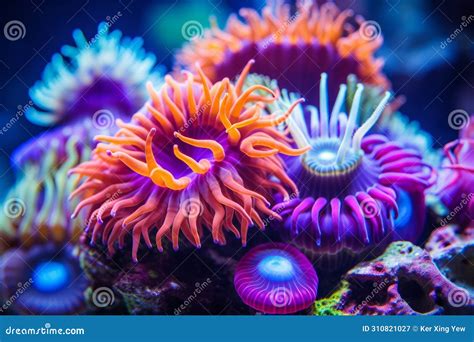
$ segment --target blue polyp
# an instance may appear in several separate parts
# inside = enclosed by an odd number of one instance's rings
[[[281,255],[270,255],[263,258],[259,263],[257,268],[260,274],[265,278],[272,281],[284,281],[292,279],[294,276],[294,268],[291,259]]]
[[[54,292],[66,287],[70,280],[70,273],[68,267],[64,263],[53,261],[48,262],[44,262],[37,265],[34,270],[33,278],[33,282],[36,289],[42,292]]]
[[[394,222],[396,230],[402,235],[402,231],[408,227],[413,216],[413,204],[410,196],[407,192],[402,190],[398,190],[397,195],[398,215]]]
[[[325,165],[331,165],[335,164],[337,155],[337,151],[335,151],[329,148],[325,149],[317,150],[318,151],[313,150],[309,151],[307,155],[306,156],[306,162],[309,164],[315,163],[322,166]]]

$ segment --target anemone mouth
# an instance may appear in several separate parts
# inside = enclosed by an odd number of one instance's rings
[[[337,154],[340,143],[338,139],[320,139],[318,140],[312,141],[311,145],[312,149],[306,153],[301,157],[302,163],[305,169],[312,174],[319,177],[337,177],[343,175],[351,174],[358,168],[362,161],[363,154],[361,151],[355,152],[354,150],[350,149],[347,153],[345,160],[341,163],[337,163]]]
[[[97,111],[110,111],[114,116],[121,117],[126,117],[138,109],[141,104],[142,98],[131,89],[125,83],[118,79],[113,79],[100,75],[96,75],[94,79],[90,80],[90,83],[83,85],[75,90],[74,94],[69,94],[64,98],[61,110],[64,116],[58,120],[62,124],[68,124],[77,120],[80,115],[88,116],[92,118]]]
[[[56,292],[65,288],[71,280],[71,271],[69,265],[59,261],[44,261],[35,266],[33,273],[33,280],[34,286],[38,291],[48,293],[52,293]]]
[[[277,251],[274,255],[270,254],[264,258],[258,263],[257,268],[260,273],[264,278],[269,279],[287,280],[291,279],[294,275],[295,270],[294,269],[291,258],[285,255],[281,255]]]
[[[211,140],[220,145],[225,152],[227,159],[233,160],[238,150],[227,141],[227,135],[214,126],[208,125],[203,125],[199,127],[190,126],[185,129],[178,130],[169,140],[160,135],[153,138],[152,147],[153,153],[163,168],[170,171],[173,176],[178,179],[185,177],[191,179],[190,186],[195,184],[205,174],[204,169],[211,171],[219,167],[221,160],[215,160],[212,150],[191,144],[192,141]],[[201,171],[197,172],[194,164],[186,164],[183,160],[188,160],[187,157],[191,158],[196,161],[201,165]]]

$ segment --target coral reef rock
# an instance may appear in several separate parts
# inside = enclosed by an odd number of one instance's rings
[[[454,225],[448,225],[437,229],[433,231],[425,246],[426,250],[430,252],[432,259],[443,275],[455,284],[463,288],[468,292],[471,299],[474,297],[474,226],[464,229]]]
[[[333,312],[337,314],[356,315],[410,315],[433,314],[474,314],[474,301],[468,290],[450,281],[440,270],[427,251],[408,242],[393,242],[386,250],[383,255],[369,262],[362,262],[352,269],[344,276],[344,282],[348,284],[339,288],[339,301],[331,306],[330,300],[325,302],[324,312]]]

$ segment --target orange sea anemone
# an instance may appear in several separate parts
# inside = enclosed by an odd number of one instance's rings
[[[165,83],[158,92],[148,83],[150,101],[127,123],[117,120],[120,130],[113,136],[96,136],[99,143],[93,153],[93,159],[74,168],[71,172],[88,178],[72,195],[83,197],[72,217],[85,207],[89,208],[88,230],[94,243],[100,236],[112,254],[116,241],[122,248],[126,236],[131,232],[133,244],[132,254],[135,261],[141,237],[151,248],[150,231],[156,228],[156,246],[162,252],[162,238],[166,236],[177,250],[180,231],[195,246],[200,247],[204,228],[210,229],[215,243],[226,244],[225,231],[230,231],[246,244],[248,227],[253,223],[262,229],[265,225],[261,215],[280,216],[267,208],[274,192],[289,198],[289,191],[296,192],[296,187],[286,174],[283,164],[277,154],[296,155],[304,153],[308,148],[292,149],[288,138],[274,127],[284,122],[301,99],[292,104],[286,113],[263,113],[275,99],[275,92],[261,85],[255,85],[243,91],[243,84],[249,70],[254,61],[249,61],[235,84],[226,78],[213,84],[198,66],[199,82],[190,72],[185,72],[186,80],[181,82],[167,75]],[[261,96],[261,90],[270,96]],[[90,192],[92,196],[80,196]]]

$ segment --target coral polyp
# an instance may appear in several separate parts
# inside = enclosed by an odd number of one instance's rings
[[[85,307],[84,292],[89,285],[80,267],[73,247],[69,245],[59,246],[52,244],[38,244],[29,249],[22,248],[12,249],[0,257],[0,293],[3,298],[8,299],[10,304],[11,298],[15,298],[9,310],[16,313],[37,315],[46,314],[55,314],[59,315],[80,313],[84,311]]]
[[[81,215],[75,222],[68,218],[77,202],[68,202],[68,197],[72,191],[80,182],[78,176],[68,177],[67,172],[73,167],[89,159],[91,151],[89,144],[90,137],[84,142],[88,128],[80,125],[60,128],[47,132],[40,137],[27,142],[15,151],[13,159],[18,170],[17,181],[7,194],[3,206],[3,210],[0,214],[0,240],[9,247],[17,245],[28,246],[39,242],[52,241],[58,242],[65,241],[76,241],[85,225],[85,215]]]
[[[225,231],[230,231],[245,244],[249,227],[254,223],[263,229],[262,215],[278,215],[267,207],[275,191],[289,199],[289,191],[296,192],[296,186],[286,173],[278,154],[299,155],[310,147],[291,148],[288,137],[274,128],[290,116],[291,110],[302,100],[297,100],[282,114],[262,115],[267,103],[276,100],[273,91],[257,84],[244,91],[242,86],[253,61],[249,61],[235,85],[226,78],[213,84],[198,67],[200,81],[187,71],[185,81],[179,82],[168,75],[161,89],[157,91],[148,83],[148,89],[151,99],[128,123],[117,121],[120,130],[113,136],[96,136],[99,143],[93,153],[93,160],[82,164],[71,171],[88,179],[72,195],[83,196],[73,216],[88,206],[89,228],[93,241],[98,241],[100,236],[112,254],[115,250],[115,241],[122,247],[127,234],[131,231],[133,243],[132,254],[136,261],[140,238],[151,248],[150,231],[156,228],[156,244],[159,250],[163,250],[162,238],[171,239],[174,250],[178,248],[180,232],[195,246],[200,246],[203,229],[210,229],[215,243],[226,244]],[[257,90],[264,91],[268,96],[256,95]]]
[[[437,184],[432,190],[438,197],[447,210],[447,215],[443,220],[443,225],[450,223],[458,223],[463,227],[468,225],[474,216],[474,196],[473,192],[474,186],[474,139],[458,139],[445,145],[444,152],[446,157],[442,163]]]
[[[73,34],[76,46],[64,46],[61,54],[55,54],[43,73],[43,79],[35,84],[30,90],[30,95],[36,107],[27,112],[27,117],[31,122],[43,126],[50,126],[72,122],[82,118],[92,118],[97,111],[107,111],[96,119],[98,126],[102,127],[105,120],[109,121],[114,120],[110,116],[122,117],[133,113],[140,108],[146,98],[145,82],[150,79],[155,80],[159,77],[158,71],[154,68],[156,59],[155,55],[144,52],[142,38],[123,38],[120,31],[109,32],[106,23],[100,23],[96,37],[88,41],[81,30],[75,30]]]
[[[288,172],[291,178],[295,180],[300,192],[300,196],[289,201],[285,201],[274,207],[275,211],[281,214],[285,221],[285,229],[298,245],[317,254],[336,255],[343,251],[357,254],[392,238],[400,238],[396,234],[400,192],[406,192],[412,207],[417,209],[410,212],[407,221],[412,224],[409,229],[416,230],[420,229],[417,224],[424,221],[424,192],[434,181],[434,173],[431,167],[422,161],[421,157],[416,151],[407,149],[381,135],[365,136],[380,116],[390,97],[388,91],[367,120],[357,129],[356,124],[364,85],[359,84],[347,118],[342,106],[347,86],[342,84],[331,113],[329,110],[326,83],[327,75],[322,73],[320,85],[320,108],[298,106],[288,124],[292,136],[299,147],[310,145],[312,149],[298,158],[287,158]]]
[[[355,74],[365,83],[376,84],[387,88],[388,82],[382,72],[383,60],[373,56],[383,41],[379,27],[373,23],[364,21],[360,16],[355,17],[358,22],[357,28],[349,23],[354,21],[352,10],[339,10],[334,3],[326,3],[321,6],[312,1],[299,1],[295,13],[291,12],[290,5],[278,1],[265,6],[261,14],[253,9],[243,8],[239,13],[244,19],[244,23],[233,14],[228,20],[226,28],[222,30],[213,22],[210,30],[187,45],[177,57],[178,64],[192,70],[197,60],[212,80],[218,80],[224,77],[235,77],[248,59],[252,58],[256,60],[254,72],[277,79],[281,87],[302,94],[310,103],[317,102],[317,93],[312,91],[316,81],[323,71],[331,75],[329,90],[331,96],[336,94],[338,85],[344,82],[349,74]]]
[[[396,112],[381,121],[380,129],[384,135],[385,135],[391,140],[399,142],[406,148],[414,149],[422,155],[424,160],[434,167],[438,167],[441,163],[442,155],[441,151],[433,148],[434,141],[431,135],[427,132],[420,128],[419,122],[415,121],[410,121],[408,117],[398,112]]]
[[[297,249],[293,246],[281,243],[267,243],[259,246],[249,251],[239,262],[235,271],[234,284],[236,290],[244,303],[258,311],[268,314],[291,314],[308,308],[313,304],[317,296],[318,280],[317,274],[308,259]]]

